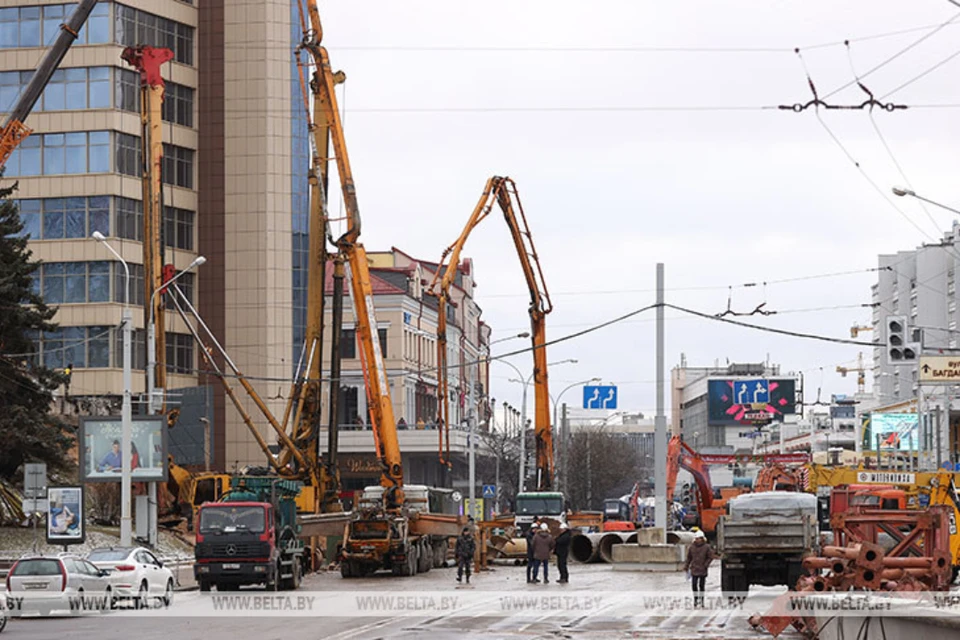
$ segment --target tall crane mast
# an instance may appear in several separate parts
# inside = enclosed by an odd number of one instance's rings
[[[403,471],[395,418],[378,336],[368,261],[365,249],[359,241],[361,222],[354,181],[335,92],[336,85],[343,80],[343,75],[332,72],[327,50],[321,44],[323,32],[316,0],[306,0],[307,19],[303,19],[303,4],[300,5],[304,29],[302,48],[309,52],[314,62],[314,74],[310,84],[314,98],[314,112],[318,123],[312,126],[314,137],[314,169],[310,175],[313,204],[311,227],[320,221],[326,201],[325,182],[327,174],[328,144],[332,145],[346,214],[346,231],[333,242],[346,266],[345,272],[354,312],[366,393],[377,453],[382,466],[381,479],[387,507],[396,508],[403,505]]]
[[[10,156],[20,144],[32,131],[25,122],[53,74],[58,68],[66,54],[72,45],[96,4],[98,0],[80,0],[75,10],[65,23],[60,25],[60,31],[53,43],[47,50],[37,67],[32,78],[12,108],[0,131],[0,171],[5,166]]]
[[[443,433],[447,435],[446,460],[449,464],[449,406],[446,308],[450,300],[450,288],[455,279],[462,249],[473,229],[489,215],[495,202],[500,207],[510,232],[530,294],[529,312],[532,331],[531,339],[534,367],[537,491],[551,491],[554,474],[553,442],[550,417],[547,367],[545,317],[553,309],[539,260],[514,181],[508,177],[493,176],[489,179],[479,200],[458,239],[445,250],[428,290],[438,301],[437,359],[438,367],[438,423],[441,427],[441,459],[443,459]]]
[[[857,372],[857,383],[858,393],[862,394],[865,393],[865,374],[867,370],[864,366],[863,357],[863,352],[858,353],[857,367],[847,367],[838,365],[835,370],[845,378],[848,373],[853,372]]]

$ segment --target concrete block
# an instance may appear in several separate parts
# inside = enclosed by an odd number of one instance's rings
[[[662,544],[665,542],[663,529],[658,528],[637,529],[637,543],[642,546],[658,544]]]
[[[667,572],[674,573],[683,571],[683,563],[643,563],[628,562],[624,563],[616,563],[611,566],[614,571],[656,572]]]
[[[668,544],[654,544],[645,546],[621,544],[612,547],[612,558],[614,564],[620,563],[671,564],[683,563],[685,559],[683,555],[683,546]]]

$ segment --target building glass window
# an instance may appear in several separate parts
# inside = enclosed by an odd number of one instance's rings
[[[54,72],[34,107],[34,111],[55,111],[106,108],[111,108],[111,79],[109,67],[83,67],[79,68],[61,69]],[[33,71],[0,71],[0,111],[8,112],[33,76]]]
[[[60,25],[66,21],[77,6],[72,3],[47,5],[40,7],[15,7],[0,9],[0,48],[34,47],[50,45],[56,38],[60,30]],[[85,24],[81,29],[75,44],[102,44],[110,41],[110,3],[100,2],[93,9]]]
[[[377,328],[378,335],[382,357],[385,359],[387,358],[387,336],[388,330],[385,328]]]
[[[96,131],[92,132],[36,134],[25,139],[10,157],[6,174],[11,177],[24,176],[99,173],[107,172],[109,167],[109,132]]]
[[[194,346],[193,337],[188,334],[168,333],[166,335],[166,357],[168,370],[174,373],[183,373],[188,374],[193,372],[193,360]]]
[[[115,17],[116,39],[117,43],[129,46],[144,45],[170,48],[174,53],[176,61],[188,65],[193,65],[194,28],[183,24],[123,5],[117,4]]]
[[[34,240],[42,240],[89,237],[95,231],[99,231],[106,236],[110,236],[109,218],[110,198],[106,196],[89,197],[32,199],[19,200],[17,204],[24,226],[23,235],[28,235]]]
[[[135,136],[118,132],[116,135],[116,171],[121,174],[137,177],[141,176],[142,172],[141,145],[141,139]]]
[[[129,264],[130,276],[129,304],[133,305],[142,306],[144,303],[144,269],[142,264]],[[126,273],[121,263],[117,262],[112,262],[114,281],[113,290],[113,302],[124,303],[126,281]]]
[[[143,213],[141,201],[122,197],[115,197],[115,214],[116,236],[121,238],[142,241],[143,227]]]
[[[109,299],[109,280],[110,262],[96,261],[94,262],[74,262],[46,263],[42,265],[34,279],[34,287],[40,290],[47,304],[66,304],[104,302]]]
[[[164,237],[166,246],[183,250],[192,251],[194,246],[193,234],[194,218],[194,212],[174,207],[164,206]]]
[[[163,155],[162,178],[165,183],[189,189],[193,189],[194,151],[186,148],[164,143],[163,148]]]
[[[356,359],[356,333],[354,329],[344,329],[341,334],[340,349],[340,355],[342,359]]]

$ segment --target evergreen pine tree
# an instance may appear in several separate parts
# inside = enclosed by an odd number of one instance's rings
[[[56,309],[48,307],[31,286],[40,265],[27,247],[27,237],[21,235],[23,226],[16,207],[10,198],[15,188],[0,189],[0,478],[20,482],[23,464],[29,462],[45,462],[50,472],[72,466],[66,455],[74,440],[65,424],[51,412],[53,393],[66,379],[63,374],[44,367],[32,357],[36,350],[34,339],[38,332],[55,330],[58,326],[52,322]]]

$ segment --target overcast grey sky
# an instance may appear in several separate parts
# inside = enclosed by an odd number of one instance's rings
[[[835,308],[869,303],[878,254],[911,248],[939,236],[952,222],[951,214],[897,197],[905,218],[863,177],[810,111],[718,110],[714,107],[760,107],[808,101],[811,97],[797,46],[822,96],[854,79],[844,40],[850,38],[853,66],[861,75],[960,13],[948,0],[610,1],[464,1],[320,2],[333,69],[346,71],[345,126],[364,224],[362,240],[371,251],[396,246],[418,257],[433,260],[457,237],[490,174],[509,175],[517,182],[556,308],[548,318],[548,338],[554,339],[652,303],[656,262],[666,263],[667,301],[713,314],[727,308],[728,286],[858,270],[855,274],[733,289],[732,309],[746,311],[765,301],[770,311],[810,310],[745,319],[768,326],[846,338],[853,323],[870,324],[869,308]],[[667,311],[667,367],[674,367],[684,352],[690,365],[771,360],[787,371],[804,371],[807,401],[821,384],[823,396],[856,391],[856,375],[841,379],[834,368],[855,362],[859,350],[870,364],[869,348],[828,344],[732,327]],[[576,357],[580,363],[551,369],[552,392],[593,375],[620,385],[620,408],[654,413],[654,312],[648,314],[548,349],[549,361]],[[873,114],[877,127],[917,192],[952,206],[960,205],[956,188],[959,108],[915,108]],[[528,328],[526,287],[499,214],[474,232],[464,254],[475,259],[478,301],[497,339]],[[821,117],[884,194],[904,181],[865,111],[825,111]],[[879,97],[959,51],[960,17],[863,80]],[[910,105],[960,104],[960,56],[885,99]],[[512,369],[492,364],[491,395],[519,407],[520,385],[508,382]],[[829,98],[830,103],[859,104],[866,96],[854,85]],[[649,111],[648,107],[709,107],[698,111]],[[657,51],[653,48],[739,49],[734,51]],[[530,371],[530,355],[511,358],[521,369]],[[524,344],[515,341],[494,346],[495,351]],[[871,36],[909,29],[907,33],[877,38]],[[563,400],[580,402],[571,390]]]

